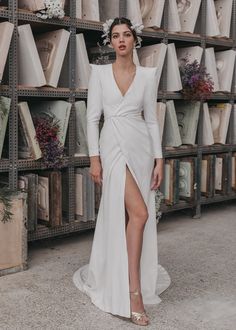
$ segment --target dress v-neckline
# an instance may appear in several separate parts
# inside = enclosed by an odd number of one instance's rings
[[[136,65],[136,69],[134,77],[128,88],[124,94],[123,95],[119,87],[115,78],[114,71],[113,72],[113,67],[112,62],[110,65],[112,77],[115,85],[120,94],[122,98],[125,98],[128,93],[134,84],[134,83],[136,79],[138,67],[136,64],[135,67]]]

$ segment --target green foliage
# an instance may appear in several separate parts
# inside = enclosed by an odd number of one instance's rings
[[[0,117],[3,121],[3,118],[7,115],[8,111],[8,106],[7,108],[6,102],[4,102],[3,98],[0,97]]]
[[[11,192],[8,188],[4,187],[5,188],[0,188],[0,202],[3,206],[2,210],[0,212],[0,221],[4,222],[5,223],[11,220],[13,214],[11,213],[11,209],[12,205],[10,196],[12,195],[12,190]]]

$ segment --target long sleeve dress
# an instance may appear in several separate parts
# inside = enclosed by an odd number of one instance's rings
[[[130,306],[128,262],[125,227],[125,213],[124,194],[127,165],[137,184],[147,206],[149,216],[144,229],[140,268],[141,288],[144,304],[157,304],[161,302],[159,295],[170,285],[170,277],[164,268],[158,264],[157,235],[155,209],[155,191],[150,189],[154,165],[154,158],[162,158],[162,152],[156,112],[157,88],[157,69],[137,66],[135,76],[125,95],[120,92],[113,73],[112,64],[92,65],[92,70],[89,82],[87,110],[87,129],[89,156],[100,155],[102,167],[102,192],[89,264],[85,265],[75,272],[73,279],[75,285],[89,296],[94,304],[102,310],[119,316],[130,317]],[[99,122],[102,111],[104,115],[104,123],[99,137]],[[141,114],[143,110],[144,120]]]

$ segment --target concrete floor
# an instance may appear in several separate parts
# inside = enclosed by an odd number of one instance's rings
[[[193,220],[187,211],[164,215],[158,226],[158,234],[159,260],[169,273],[172,280],[171,286],[161,295],[162,301],[159,305],[146,306],[152,323],[145,329],[176,330],[232,330],[236,329],[236,211],[236,202],[211,205],[204,209],[200,220]],[[129,320],[116,317],[101,311],[91,304],[89,298],[78,290],[74,285],[72,279],[73,274],[79,267],[88,262],[93,235],[93,231],[64,238],[35,242],[29,246],[29,269],[20,273],[8,275],[0,278],[0,330],[30,329],[85,330],[137,329],[144,328],[133,325]]]

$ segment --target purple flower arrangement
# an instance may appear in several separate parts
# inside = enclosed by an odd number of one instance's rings
[[[206,67],[199,64],[197,60],[190,62],[187,56],[182,61],[180,67],[180,73],[183,87],[182,92],[184,99],[195,101],[199,100],[200,101],[204,101],[211,98],[213,90],[214,83],[210,74],[206,72]]]
[[[40,148],[42,152],[42,159],[46,167],[55,168],[61,168],[64,164],[64,158],[65,154],[64,152],[64,148],[60,141],[58,137],[58,133],[60,129],[58,123],[55,119],[46,115],[42,117],[34,117],[34,121],[36,132],[36,138],[39,143]]]

